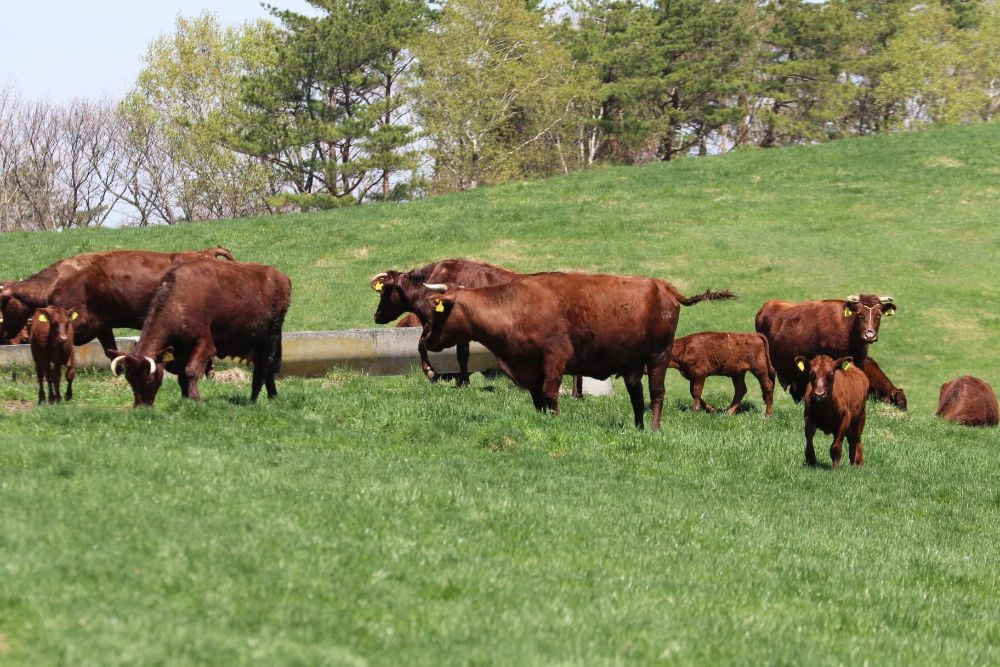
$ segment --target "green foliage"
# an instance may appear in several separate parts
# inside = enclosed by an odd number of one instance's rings
[[[738,300],[684,308],[678,334],[710,329],[748,331],[763,300],[837,297],[861,291],[894,294],[900,312],[884,322],[872,354],[911,400],[909,413],[869,404],[865,468],[829,472],[823,444],[817,471],[802,468],[802,411],[780,389],[770,421],[752,384],[747,409],[731,418],[692,413],[686,383],[670,373],[662,434],[635,432],[622,385],[611,397],[563,398],[560,416],[536,414],[521,390],[476,376],[470,389],[426,382],[418,372],[387,379],[338,370],[318,379],[282,378],[277,400],[248,404],[249,381],[204,381],[202,403],[181,401],[176,384],[166,383],[152,410],[132,410],[129,387],[101,370],[80,373],[71,405],[34,407],[35,381],[24,368],[0,378],[4,425],[0,440],[0,583],[0,662],[7,664],[400,664],[726,664],[992,664],[1000,660],[1000,584],[993,552],[1000,502],[996,489],[996,430],[965,429],[933,418],[940,382],[970,372],[1000,387],[997,257],[997,127],[988,125],[594,171],[532,184],[516,183],[407,204],[354,207],[323,213],[154,228],[7,235],[0,251],[6,276],[24,276],[65,255],[117,247],[176,249],[228,245],[240,260],[273,263],[294,278],[287,330],[368,327],[375,304],[369,276],[450,256],[470,256],[524,270],[570,269],[657,275],[688,293],[733,288]],[[724,404],[733,391],[727,379],[711,378],[705,399]]]

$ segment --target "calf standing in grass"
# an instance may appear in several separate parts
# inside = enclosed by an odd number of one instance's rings
[[[833,470],[838,467],[841,459],[843,439],[848,439],[850,463],[856,465],[864,465],[864,456],[861,438],[866,418],[866,402],[868,391],[868,381],[865,373],[855,366],[851,357],[843,357],[835,360],[826,355],[821,354],[809,359],[799,355],[794,362],[803,374],[805,384],[804,407],[805,431],[805,460],[808,465],[816,466],[816,458],[813,441],[817,429],[834,436],[830,451]]]
[[[771,416],[773,411],[773,393],[776,374],[770,363],[767,338],[758,333],[701,332],[679,338],[674,341],[669,367],[678,370],[685,379],[689,380],[691,396],[694,400],[694,412],[699,411],[702,406],[710,413],[716,409],[701,398],[706,376],[729,376],[732,380],[735,392],[734,397],[726,412],[731,415],[735,413],[747,391],[745,375],[748,371],[754,375],[760,384],[767,416]]]
[[[969,426],[997,426],[1000,419],[1000,410],[997,399],[990,385],[981,379],[971,376],[963,376],[942,384],[939,395],[939,407],[936,413],[937,416]]]
[[[39,403],[45,403],[45,383],[48,387],[48,399],[49,403],[62,401],[62,397],[60,392],[61,372],[64,366],[67,383],[66,400],[72,400],[72,384],[75,376],[73,339],[74,335],[74,321],[78,315],[75,309],[67,310],[57,306],[49,306],[35,310],[30,330],[29,343],[37,374]]]

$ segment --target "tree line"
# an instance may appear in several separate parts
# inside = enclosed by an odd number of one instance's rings
[[[556,5],[519,0],[309,0],[310,15],[267,6],[272,18],[223,28],[213,14],[178,18],[173,31],[151,42],[135,84],[122,100],[76,100],[64,105],[22,99],[13,88],[0,89],[0,230],[35,230],[122,224],[148,225],[321,209],[376,200],[399,200],[581,170],[596,164],[631,164],[726,152],[746,146],[772,147],[960,123],[993,122],[1000,104],[1000,6],[993,0],[568,0]]]

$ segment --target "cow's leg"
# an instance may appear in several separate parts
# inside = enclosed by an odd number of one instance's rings
[[[276,344],[270,356],[264,381],[269,399],[273,399],[277,395],[277,391],[275,379],[276,375],[280,370],[282,355],[282,346],[279,332]]]
[[[468,362],[470,354],[470,347],[468,343],[459,343],[456,347],[457,359],[459,367],[459,374],[456,382],[456,386],[467,386],[469,383],[469,377]]]
[[[583,375],[574,375],[572,378],[572,394],[573,398],[582,398],[583,394]]]
[[[418,342],[418,351],[421,362],[421,369],[430,382],[436,382],[439,377],[429,361],[428,351],[426,345],[426,341],[430,333],[430,326],[426,325]]]
[[[641,373],[623,377],[633,411],[634,421],[635,426],[640,430],[644,430],[644,414],[645,408],[643,391],[641,379]]]
[[[833,470],[839,467],[842,454],[842,448],[844,437],[843,432],[838,432],[835,436],[830,448],[830,453]]]
[[[693,412],[699,412],[703,406],[705,411],[711,413],[716,409],[702,399],[703,390],[705,381],[705,377],[701,376],[694,376],[690,381],[690,393],[694,401]]]
[[[736,413],[741,403],[747,392],[747,387],[745,379],[745,372],[733,376],[732,380],[734,388],[734,396],[730,405],[727,410],[727,414],[732,415]]]
[[[649,390],[651,402],[652,416],[651,430],[655,432],[660,430],[662,410],[665,392],[665,378],[669,356],[669,349],[662,362],[655,364],[651,363],[648,365],[649,371]],[[637,427],[642,421],[642,404],[638,405],[633,400],[633,409],[636,415]],[[638,377],[641,381],[641,373]]]
[[[47,378],[45,371],[44,366],[40,364],[36,364],[36,373],[38,384],[38,400],[39,404],[45,404],[46,396],[45,390]]]
[[[849,455],[851,464],[861,466],[864,464],[864,455],[863,446],[861,441],[861,437],[864,424],[864,415],[862,415],[859,423],[855,423],[849,431],[847,436],[849,444]]]
[[[67,360],[65,375],[67,383],[67,388],[65,398],[68,401],[72,399],[72,385],[75,378],[75,371],[73,359]]]
[[[554,414],[559,414],[559,406],[558,402],[560,389],[562,382],[562,372],[557,375],[548,373],[543,381],[542,392],[543,409],[549,410]]]
[[[765,404],[766,412],[766,416],[769,417],[773,415],[773,403],[774,381],[766,372],[761,373],[754,373],[760,385],[762,394],[762,398]]]
[[[202,335],[192,350],[185,366],[178,375],[179,381],[182,376],[186,378],[188,389],[187,398],[197,401],[201,398],[197,383],[199,379],[203,376],[215,357],[215,349],[209,334]]]
[[[114,336],[113,330],[109,329],[98,331],[97,337],[107,357],[112,360],[117,356],[114,352],[108,352],[111,351],[116,351],[118,346]],[[89,342],[86,340],[81,341],[79,337],[75,337],[75,344],[83,344]]]
[[[815,423],[810,418],[806,417],[805,422],[805,436],[806,440],[805,451],[805,462],[807,465],[815,467],[817,462],[813,441],[817,428]]]
[[[50,403],[61,402],[61,394],[60,390],[61,380],[60,376],[61,368],[54,362],[50,362],[47,370],[48,382],[48,398]]]

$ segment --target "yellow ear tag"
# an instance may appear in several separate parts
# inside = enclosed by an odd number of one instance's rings
[[[380,293],[383,291],[384,285],[382,281],[378,281],[378,282],[374,284],[373,288],[376,292]]]
[[[445,308],[442,300],[437,300],[437,302],[434,310],[440,313],[445,311]]]
[[[174,361],[174,357],[172,353],[170,352],[165,352],[162,358],[163,363],[168,362]]]
[[[805,363],[801,361],[798,361],[797,364],[796,364],[800,371],[804,371],[805,369]]]
[[[851,317],[853,314],[850,308],[849,307],[845,307],[844,312],[844,317],[847,318]]]
[[[38,316],[38,321],[41,322],[46,322],[49,320],[48,319],[44,313],[40,313]]]
[[[852,365],[851,362],[844,362],[841,366],[842,370],[846,371],[851,368]]]
[[[73,320],[77,319],[79,317],[79,313],[77,312],[73,312],[71,315],[70,319]]]

